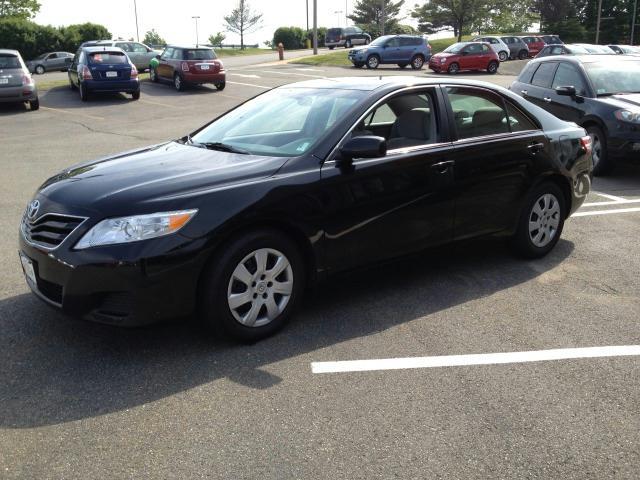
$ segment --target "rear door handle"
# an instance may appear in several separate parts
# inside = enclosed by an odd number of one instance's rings
[[[549,97],[545,97],[544,96],[543,101],[547,103],[551,103],[551,98]]]
[[[449,169],[453,167],[455,163],[456,162],[452,160],[450,161],[445,161],[434,164],[430,167],[438,173],[443,174],[450,170]]]

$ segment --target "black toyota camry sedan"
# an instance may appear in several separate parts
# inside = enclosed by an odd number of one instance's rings
[[[484,83],[459,80],[430,80],[407,77],[363,77],[307,81],[277,88],[251,99],[181,139],[71,167],[48,179],[38,190],[24,213],[20,229],[20,258],[28,284],[37,296],[57,308],[96,321],[121,325],[136,325],[195,312],[206,324],[240,340],[253,341],[273,333],[291,317],[308,284],[333,273],[461,239],[493,234],[511,237],[513,245],[525,257],[541,257],[558,243],[565,219],[580,206],[589,190],[592,164],[590,138],[581,127],[560,120],[505,89]]]

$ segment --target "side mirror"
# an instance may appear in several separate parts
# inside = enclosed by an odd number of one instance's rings
[[[65,63],[66,64],[71,64],[73,59],[72,57],[67,57],[64,59]]]
[[[340,149],[340,156],[336,162],[337,166],[342,167],[352,165],[353,159],[360,158],[376,158],[385,156],[387,151],[387,145],[385,137],[373,136],[360,136],[349,139]]]
[[[161,58],[161,55],[159,54],[158,54],[154,57],[158,60],[162,59]]]
[[[557,86],[555,90],[556,93],[561,96],[569,96],[573,98],[577,96],[576,90],[574,86]]]

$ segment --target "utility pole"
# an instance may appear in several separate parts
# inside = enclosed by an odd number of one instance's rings
[[[345,0],[345,27],[349,26],[348,25],[348,0]]]
[[[134,0],[134,10],[136,25],[136,31],[137,41],[140,42],[139,35],[138,19],[137,10],[137,5],[136,0]]]
[[[306,30],[308,33],[309,29],[309,0],[305,0],[306,10]]]
[[[599,40],[600,28],[601,16],[602,4],[602,0],[598,0],[598,6],[597,19],[596,32],[595,43],[598,44]]]
[[[381,0],[381,36],[385,35],[385,23],[386,19],[385,18],[386,14],[385,7],[385,0]]]
[[[313,0],[313,54],[316,55],[318,54],[318,47],[317,24],[317,0]]]
[[[634,43],[635,23],[637,11],[637,0],[634,0],[634,5],[632,14],[631,35],[630,41],[630,45],[633,45]]]
[[[193,16],[191,17],[195,20],[196,38],[196,47],[200,46],[199,45],[198,25],[198,19],[201,17],[199,16]]]

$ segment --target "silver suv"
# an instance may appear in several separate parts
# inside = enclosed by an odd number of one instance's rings
[[[84,42],[80,47],[104,46],[117,47],[123,50],[138,70],[140,72],[148,70],[151,59],[155,58],[160,53],[142,43],[122,40],[100,40],[98,41],[92,41]]]
[[[31,110],[39,110],[39,105],[38,93],[33,79],[26,66],[19,52],[15,50],[0,49],[0,103],[29,103]]]

